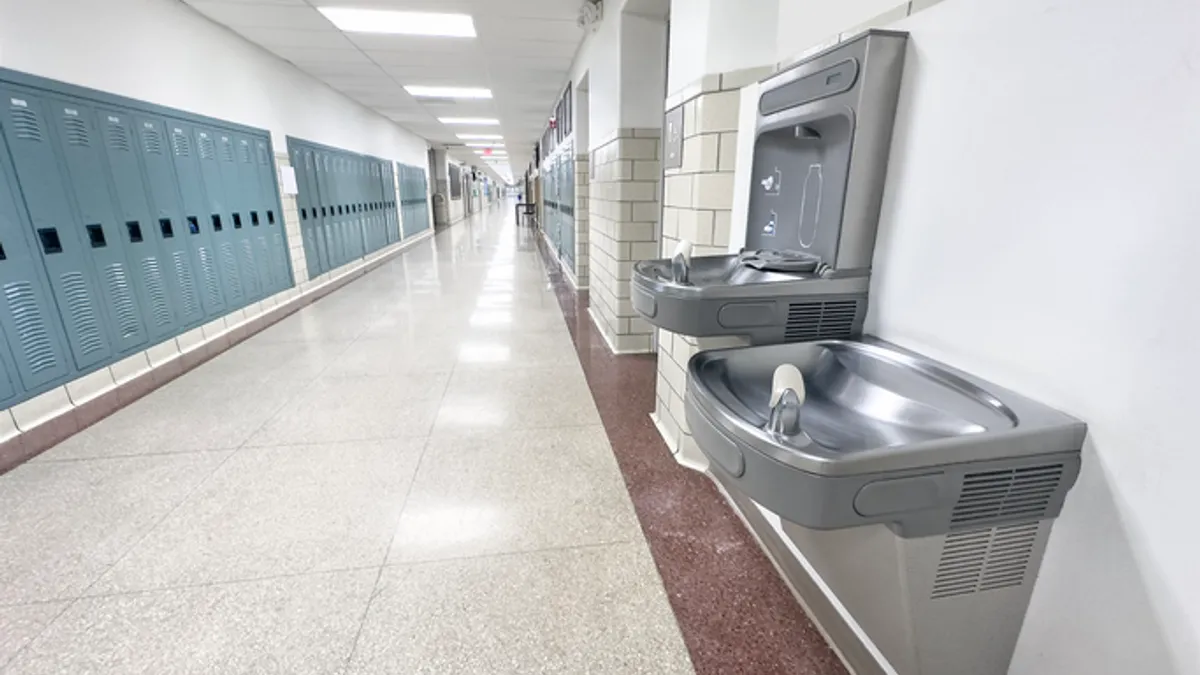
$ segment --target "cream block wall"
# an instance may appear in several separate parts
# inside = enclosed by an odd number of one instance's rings
[[[657,251],[661,165],[659,161],[661,129],[621,128],[591,149],[592,168],[587,192],[588,226],[589,313],[614,354],[652,352],[653,328],[635,313],[630,300],[630,285],[633,263],[641,259],[656,257]]]
[[[590,172],[589,153],[576,148],[574,172],[575,185],[574,189],[575,263],[574,280],[576,288],[581,290],[590,288],[590,250],[589,245],[590,219],[589,214]]]
[[[682,167],[663,172],[665,181],[662,238],[657,257],[669,257],[680,240],[692,242],[694,255],[717,255],[740,247],[730,240],[737,151],[741,87],[773,73],[773,65],[705,77],[684,87],[666,102],[670,109],[683,105],[684,112]],[[698,351],[746,344],[739,338],[694,338],[660,330],[658,334],[658,372],[654,421],[668,446],[682,464],[702,470],[707,467],[707,462],[693,440],[684,415],[687,361]]]

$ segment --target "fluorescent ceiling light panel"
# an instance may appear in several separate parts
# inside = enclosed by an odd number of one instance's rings
[[[498,134],[456,134],[457,138],[465,140],[503,140],[503,136]]]
[[[415,97],[430,97],[464,99],[492,99],[492,91],[486,88],[408,85],[403,88],[411,95]]]
[[[502,143],[482,142],[474,142],[470,143],[465,143],[466,147],[477,148],[503,148],[506,146]]]
[[[507,155],[507,151],[502,149],[497,149],[499,150],[494,150],[489,154],[494,155],[500,155],[502,156]],[[475,150],[474,153],[478,155],[483,155],[488,154],[483,150]]]
[[[471,15],[365,9],[342,7],[318,7],[319,11],[339,29],[346,32],[449,37],[477,37]]]
[[[447,117],[438,118],[441,123],[449,125],[469,125],[492,126],[499,125],[499,120],[492,118],[469,118]]]

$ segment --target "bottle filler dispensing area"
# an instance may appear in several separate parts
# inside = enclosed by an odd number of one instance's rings
[[[691,257],[686,244],[670,259],[644,261],[635,265],[633,300],[636,309],[655,326],[690,336],[747,336],[753,346],[699,352],[689,360],[685,401],[687,423],[712,476],[751,527],[813,616],[855,672],[918,675],[1003,675],[1007,672],[1051,530],[1078,475],[1085,423],[992,383],[883,340],[861,334],[907,35],[870,30],[763,82],[758,108],[745,250],[735,255]]]
[[[633,270],[632,304],[637,312],[656,327],[693,337],[744,336],[757,344],[859,336],[866,312],[870,271],[907,38],[904,33],[873,30],[818,54],[764,81],[758,107],[745,249],[736,254],[692,257],[686,244],[670,259],[640,261]]]

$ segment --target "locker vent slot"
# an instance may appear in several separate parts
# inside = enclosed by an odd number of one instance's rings
[[[785,329],[785,339],[791,341],[807,341],[821,339],[851,338],[854,333],[855,321],[858,311],[858,300],[844,300],[839,301],[796,303],[790,304]]]
[[[934,581],[931,597],[935,599],[957,596],[1021,585],[1027,574],[1041,525],[1040,521],[971,531],[952,532],[946,536]]]
[[[181,293],[183,306],[183,316],[188,317],[196,315],[199,309],[196,291],[192,278],[192,273],[186,254],[182,251],[176,251],[172,256],[176,274]]]
[[[109,148],[115,150],[125,152],[131,151],[131,146],[127,128],[123,124],[117,123],[110,123],[108,126],[108,132],[107,137]]]
[[[239,143],[239,152],[242,163],[250,164],[253,162],[248,141],[243,141]]]
[[[206,247],[200,247],[198,250],[200,258],[206,293],[208,299],[213,306],[217,306],[221,304],[221,295],[217,279],[214,263],[209,251]]]
[[[162,139],[157,129],[153,127],[142,127],[142,142],[145,153],[162,155]]]
[[[127,277],[123,265],[115,263],[108,265],[105,269],[105,275],[113,302],[117,322],[122,338],[126,339],[137,335],[141,330]]]
[[[227,138],[221,138],[221,157],[223,161],[231,163],[235,161],[232,142]]]
[[[214,141],[209,137],[203,135],[199,137],[199,152],[201,159],[208,160],[215,160],[216,156]]]
[[[951,528],[975,527],[999,521],[1032,520],[1044,517],[1059,487],[1064,469],[1063,464],[1053,464],[974,473],[965,475],[962,491],[951,515]]]
[[[255,276],[256,268],[252,243],[250,239],[244,239],[241,243],[243,264],[247,272],[247,282],[252,294],[257,294],[258,290],[257,277]]]
[[[158,326],[169,326],[171,322],[171,314],[168,305],[162,273],[156,258],[148,257],[143,259],[141,264],[146,291],[152,310],[154,324]]]
[[[45,321],[37,302],[33,287],[28,281],[18,281],[5,284],[4,291],[9,310],[13,318],[20,348],[30,369],[34,374],[47,370],[54,369],[57,365],[57,359],[53,345],[46,330]]]
[[[175,129],[172,133],[172,146],[174,154],[178,157],[191,157],[190,138],[179,129]]]
[[[77,338],[81,355],[85,356],[105,349],[98,320],[82,274],[78,272],[68,272],[60,276],[61,287],[65,297],[72,328]]]
[[[88,128],[85,122],[77,116],[69,115],[63,115],[63,125],[65,133],[65,139],[69,145],[83,147],[90,147],[90,140]]]
[[[44,138],[37,114],[25,106],[12,105],[9,110],[16,138],[41,142]]]
[[[236,258],[231,244],[227,242],[220,245],[220,250],[222,267],[222,271],[228,283],[231,295],[235,298],[240,298],[242,295],[241,281],[238,272],[238,267]]]

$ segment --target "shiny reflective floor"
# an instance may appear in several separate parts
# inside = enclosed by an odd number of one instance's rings
[[[0,673],[685,673],[693,668],[552,289],[528,231],[513,227],[511,204],[502,204],[417,245],[386,265],[273,326],[0,478]]]

